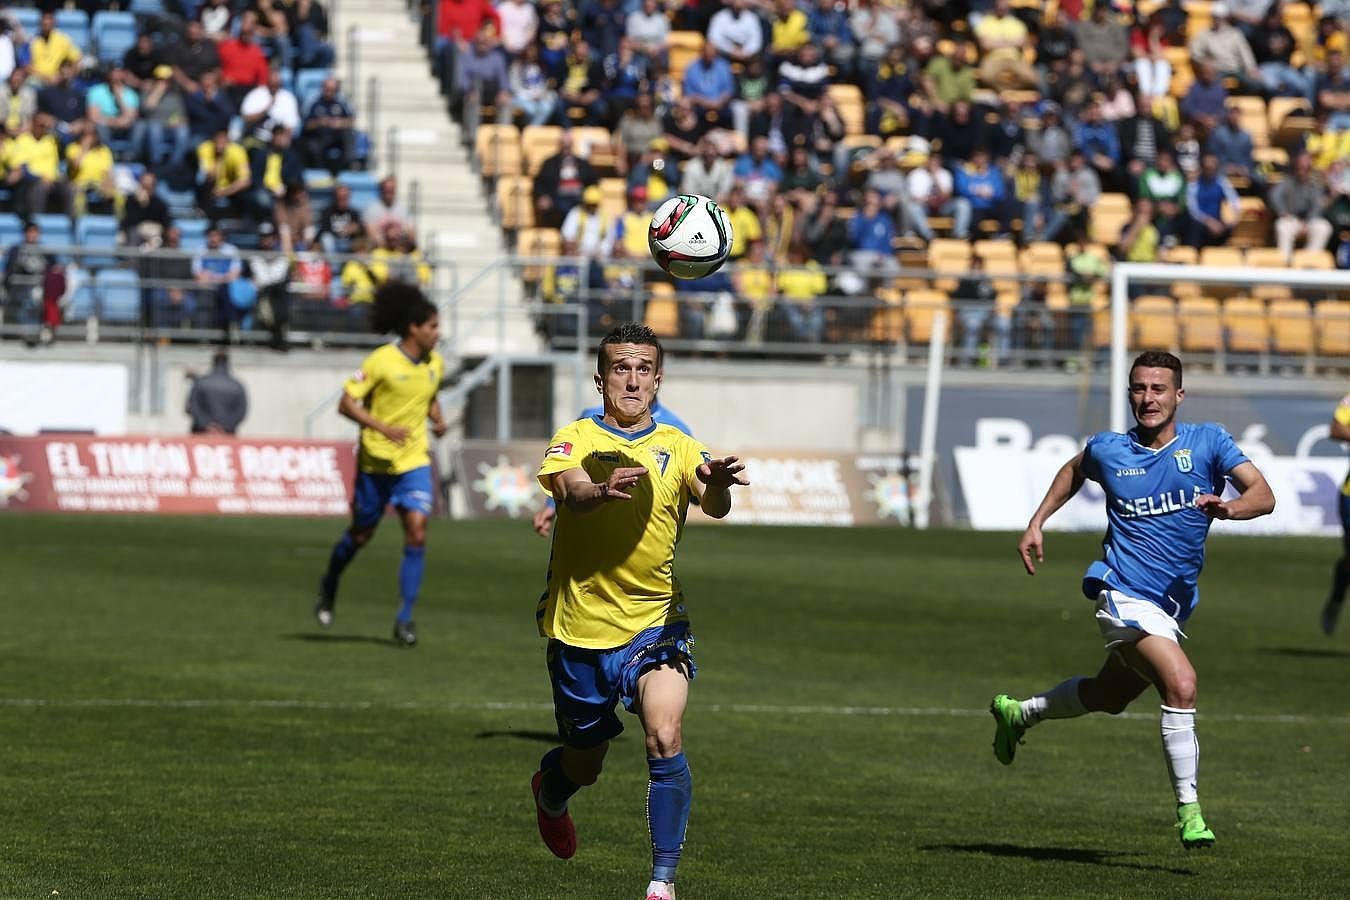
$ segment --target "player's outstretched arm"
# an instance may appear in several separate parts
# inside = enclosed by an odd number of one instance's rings
[[[407,439],[409,435],[409,429],[399,426],[391,426],[375,418],[359,400],[344,392],[339,404],[339,413],[349,419],[366,428],[373,430],[383,435],[396,445],[402,445]]]
[[[746,486],[750,483],[745,472],[745,463],[737,456],[728,456],[710,459],[697,468],[696,475],[699,482],[703,487],[699,494],[700,507],[704,513],[714,518],[723,518],[731,512],[732,503],[730,488],[734,486]]]
[[[1223,520],[1244,520],[1256,518],[1271,513],[1276,505],[1273,492],[1264,476],[1252,462],[1246,461],[1237,466],[1228,474],[1239,490],[1240,496],[1230,501],[1224,501],[1216,494],[1206,494],[1196,498],[1196,506],[1212,518]]]
[[[648,470],[644,467],[617,467],[605,482],[595,483],[585,471],[578,467],[556,473],[553,477],[554,495],[557,502],[576,512],[585,512],[595,509],[607,502],[631,500],[631,495],[627,492],[642,478],[646,477]]]
[[[1049,518],[1080,490],[1086,478],[1082,465],[1084,454],[1080,452],[1063,466],[1057,473],[1047,493],[1033,515],[1018,545],[1019,555],[1028,574],[1036,575],[1036,563],[1043,561],[1043,525]]]

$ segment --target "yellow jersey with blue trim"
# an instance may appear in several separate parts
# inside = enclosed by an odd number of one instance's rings
[[[539,484],[551,495],[555,474],[580,467],[592,482],[604,483],[616,468],[642,466],[648,471],[628,492],[631,500],[612,499],[586,512],[576,512],[559,502],[546,590],[536,610],[540,635],[588,650],[622,647],[647,628],[688,620],[684,594],[674,570],[675,549],[681,537],[691,496],[696,496],[696,469],[710,458],[706,446],[670,425],[656,424],[632,434],[607,425],[598,415],[570,423],[557,432],[546,451],[538,473]]]
[[[1334,412],[1333,416],[1335,421],[1343,426],[1350,427],[1350,394],[1346,394],[1342,399]],[[1350,471],[1348,471],[1342,487],[1342,494],[1350,497]]]
[[[363,401],[372,416],[385,424],[408,429],[408,437],[402,445],[395,444],[379,432],[363,427],[360,436],[359,469],[374,474],[401,474],[430,464],[427,424],[428,413],[444,375],[444,359],[433,350],[419,360],[409,357],[396,342],[383,346],[371,353],[343,386],[346,393],[359,401]]]

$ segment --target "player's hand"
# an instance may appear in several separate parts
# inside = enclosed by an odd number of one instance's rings
[[[431,428],[432,434],[437,438],[443,438],[449,429],[448,423],[441,421],[443,422],[433,422]]]
[[[605,497],[626,500],[631,499],[631,495],[627,493],[641,478],[645,477],[648,471],[645,467],[621,467],[615,469],[605,483]]]
[[[1213,494],[1205,494],[1197,497],[1194,505],[1212,519],[1227,520],[1231,518],[1231,512],[1227,503],[1218,496]]]
[[[746,486],[750,483],[745,473],[745,463],[737,456],[728,456],[723,458],[713,458],[697,468],[696,473],[699,480],[708,487],[717,488],[727,488],[735,485]]]
[[[1018,551],[1026,571],[1030,575],[1036,575],[1036,562],[1043,562],[1043,536],[1040,527],[1034,524],[1028,526],[1021,539],[1018,546]]]
[[[410,435],[410,429],[402,426],[384,426],[381,430],[382,434],[393,443],[398,446],[402,446],[407,440]]]
[[[545,504],[540,510],[535,513],[532,523],[533,528],[538,535],[542,537],[549,536],[553,522],[556,516],[556,512],[555,507],[551,504]]]

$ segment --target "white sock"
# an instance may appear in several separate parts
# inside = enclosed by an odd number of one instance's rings
[[[1020,704],[1024,727],[1029,727],[1044,719],[1072,718],[1086,714],[1087,711],[1079,695],[1079,684],[1085,679],[1081,677],[1072,677],[1046,692],[1027,699]]]
[[[1199,751],[1194,724],[1196,710],[1175,708],[1163,705],[1161,709],[1161,736],[1168,767],[1174,786],[1177,802],[1181,804],[1197,802],[1198,798],[1196,787]]]

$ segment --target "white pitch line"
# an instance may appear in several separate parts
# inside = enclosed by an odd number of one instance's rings
[[[73,709],[88,708],[210,709],[221,708],[333,711],[507,711],[552,712],[550,703],[501,701],[469,702],[328,701],[300,699],[193,698],[0,698],[0,707]],[[949,718],[983,718],[988,710],[961,708],[745,704],[695,704],[694,711],[739,715]],[[1306,725],[1350,725],[1350,716],[1330,716],[1295,714],[1201,713],[1199,719],[1215,722]],[[1155,720],[1155,713],[1127,712],[1114,718]]]

